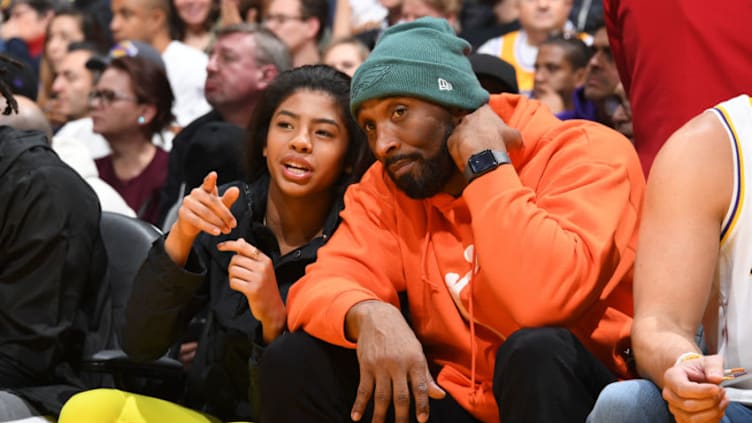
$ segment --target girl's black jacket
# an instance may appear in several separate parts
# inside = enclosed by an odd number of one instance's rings
[[[182,402],[188,407],[208,413],[225,420],[237,419],[250,420],[257,418],[251,403],[256,394],[250,387],[249,367],[263,350],[261,338],[261,324],[252,316],[245,295],[230,289],[227,268],[233,253],[219,251],[216,246],[219,242],[243,238],[271,258],[282,298],[285,302],[290,286],[304,274],[305,267],[316,259],[317,251],[331,235],[339,223],[339,213],[343,207],[342,192],[335,200],[326,220],[322,234],[305,245],[282,256],[274,234],[262,223],[265,214],[269,180],[268,174],[249,185],[241,182],[230,183],[221,188],[222,192],[231,186],[237,186],[241,193],[231,210],[239,225],[229,234],[217,236],[201,233],[197,238],[184,268],[178,267],[165,252],[163,236],[155,242],[136,278],[126,313],[126,322],[121,334],[122,346],[131,358],[137,360],[151,360],[162,356],[177,342],[184,340],[189,323],[194,316],[205,312],[206,322],[198,339],[198,352],[189,369],[185,396]]]

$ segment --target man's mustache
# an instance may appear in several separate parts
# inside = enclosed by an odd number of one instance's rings
[[[424,158],[418,153],[409,153],[407,154],[400,154],[391,156],[385,159],[383,163],[384,167],[388,167],[387,168],[396,163],[403,160],[407,160],[414,161],[421,160]]]

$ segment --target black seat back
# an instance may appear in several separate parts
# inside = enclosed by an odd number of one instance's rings
[[[130,217],[117,213],[104,211],[101,216],[100,229],[102,238],[108,258],[107,275],[111,291],[112,309],[115,333],[119,333],[124,324],[127,302],[130,295],[134,279],[152,244],[162,233],[156,226],[139,219]],[[119,347],[115,339],[113,347]]]

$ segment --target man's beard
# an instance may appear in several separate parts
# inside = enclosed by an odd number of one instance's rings
[[[426,158],[418,153],[397,155],[387,158],[383,164],[388,174],[398,188],[414,199],[422,199],[431,197],[442,191],[444,187],[455,171],[455,165],[447,147],[447,141],[454,128],[453,124],[448,124],[440,146],[439,151],[433,156]],[[390,171],[390,165],[401,160],[409,160],[414,162],[413,169],[398,178]]]

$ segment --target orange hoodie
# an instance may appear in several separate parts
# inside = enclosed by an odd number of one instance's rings
[[[436,381],[466,409],[483,422],[499,422],[498,410],[491,388],[496,351],[508,336],[522,327],[560,326],[569,328],[591,352],[622,378],[629,373],[621,353],[629,344],[632,310],[632,272],[644,179],[637,156],[631,144],[615,131],[595,123],[583,121],[560,121],[536,101],[513,95],[491,96],[490,105],[507,124],[522,131],[523,147],[510,152],[513,166],[504,165],[472,181],[458,198],[442,193],[425,200],[410,199],[393,184],[380,163],[373,164],[360,183],[349,188],[340,226],[303,277],[289,292],[288,307],[290,331],[300,329],[333,344],[354,348],[344,333],[345,314],[354,304],[376,298],[399,307],[398,292],[407,291],[411,323],[429,361],[440,369]]]

